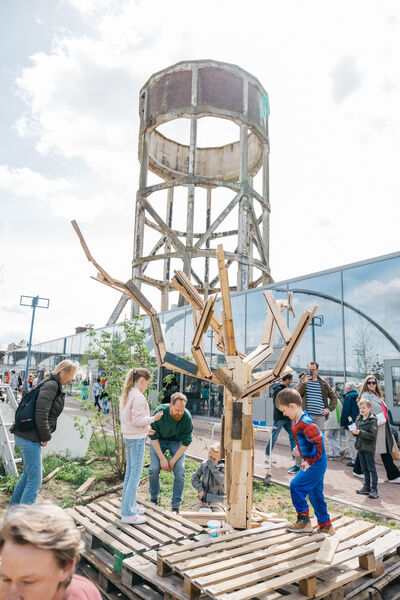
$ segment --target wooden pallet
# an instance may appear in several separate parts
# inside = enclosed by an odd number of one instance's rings
[[[67,511],[81,527],[86,549],[99,557],[104,563],[115,571],[121,573],[123,560],[137,553],[141,553],[173,543],[178,543],[190,539],[204,531],[202,527],[160,507],[144,501],[138,504],[144,508],[147,520],[145,524],[134,526],[122,523],[120,519],[120,500],[109,499],[99,501],[83,506],[78,506]]]
[[[282,597],[281,589],[287,600],[298,600],[307,596],[323,597],[333,590],[370,572],[375,578],[383,568],[382,558],[400,548],[400,534],[385,527],[347,517],[338,517],[334,523],[340,543],[330,565],[317,562],[316,558],[325,534],[301,535],[288,533],[282,524],[265,523],[262,532],[255,529],[208,540],[201,543],[192,542],[184,547],[178,548],[173,545],[160,549],[157,556],[157,573],[164,577],[171,573],[178,574],[183,578],[185,595],[189,598],[198,598],[202,593],[216,600],[246,600],[256,597],[268,600]],[[126,571],[140,575],[133,558],[123,560],[123,578],[128,581]],[[299,584],[295,592],[291,586]]]

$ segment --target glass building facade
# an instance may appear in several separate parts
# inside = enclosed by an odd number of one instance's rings
[[[286,298],[288,290],[293,293],[293,302],[296,318],[285,312],[288,325],[291,330],[303,311],[317,304],[318,308],[312,324],[307,330],[292,358],[290,365],[297,373],[305,370],[308,362],[313,359],[319,363],[320,375],[328,380],[338,392],[343,392],[344,381],[353,381],[359,384],[370,371],[380,378],[395,420],[400,420],[400,252],[381,257],[282,282],[231,295],[237,348],[247,354],[260,344],[267,306],[262,291],[271,288],[276,299]],[[89,346],[87,335],[82,333],[32,346],[32,369],[52,369],[63,357],[78,360]],[[170,352],[187,358],[191,356],[191,342],[193,335],[192,307],[179,307],[160,314],[160,320],[164,327],[166,346]],[[222,410],[222,393],[216,386],[205,386],[198,380],[177,374],[174,386],[188,394],[190,408],[193,413],[211,417],[219,417]],[[215,369],[224,363],[224,358],[215,346],[213,333],[211,328],[204,337],[204,350],[210,365]],[[272,405],[267,389],[261,398],[254,399],[254,419],[272,421]],[[6,354],[4,367],[24,371],[27,349],[19,349]],[[260,370],[272,368],[283,345],[277,334],[275,341],[275,352],[266,363],[260,366]],[[153,349],[148,316],[143,318],[146,335],[146,342],[151,353]],[[119,329],[116,325],[106,329],[111,332]],[[163,371],[159,376],[159,386],[162,387]],[[220,312],[220,298],[216,305],[216,313]]]

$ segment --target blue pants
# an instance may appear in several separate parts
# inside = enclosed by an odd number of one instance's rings
[[[323,493],[323,482],[324,476],[327,466],[327,457],[325,453],[316,462],[305,471],[300,470],[292,480],[290,486],[290,491],[292,500],[295,510],[299,513],[303,513],[308,515],[309,507],[306,500],[307,495],[314,509],[319,525],[325,525],[330,522],[330,517],[327,511],[327,507]]]
[[[102,399],[102,404],[103,414],[107,414],[108,410],[108,398],[106,397]]]
[[[126,450],[126,470],[122,495],[121,512],[121,516],[129,516],[137,514],[136,495],[138,485],[142,474],[145,445],[145,438],[137,439],[130,439],[124,438],[124,442]]]
[[[179,508],[182,498],[185,481],[185,455],[183,454],[179,460],[175,463],[174,470],[173,494],[172,501],[172,508]],[[149,489],[151,499],[157,499],[160,491],[160,461],[152,445],[150,443],[150,455],[149,478]],[[167,449],[170,451],[171,457],[173,457],[181,445],[181,442],[177,441],[158,439],[163,455]]]
[[[270,454],[271,438],[272,440],[272,448],[273,448],[280,432],[283,426],[289,436],[289,441],[291,452],[296,445],[291,426],[292,426],[291,421],[287,421],[286,419],[279,419],[273,423],[274,429],[271,436],[268,440],[265,450],[265,454],[268,456]]]
[[[20,478],[10,501],[10,506],[16,504],[34,504],[41,486],[42,480],[42,448],[40,442],[33,442],[15,435],[15,444],[19,447],[23,465],[23,473]]]

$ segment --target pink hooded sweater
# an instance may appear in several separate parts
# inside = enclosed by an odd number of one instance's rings
[[[124,437],[128,439],[138,439],[145,438],[148,433],[149,425],[154,422],[154,417],[150,416],[150,411],[148,403],[145,397],[136,386],[130,390],[125,406],[122,406],[122,400],[120,403],[120,415],[121,429]]]

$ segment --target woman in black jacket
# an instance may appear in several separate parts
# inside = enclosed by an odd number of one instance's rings
[[[61,387],[71,382],[74,378],[79,364],[70,360],[61,361],[51,374],[39,384],[40,390],[36,401],[35,416],[35,428],[28,431],[21,431],[15,424],[11,430],[15,437],[15,444],[19,447],[23,464],[23,472],[13,493],[10,504],[34,504],[42,482],[42,459],[41,450],[42,446],[46,446],[56,428],[57,420],[64,408],[64,393]]]

